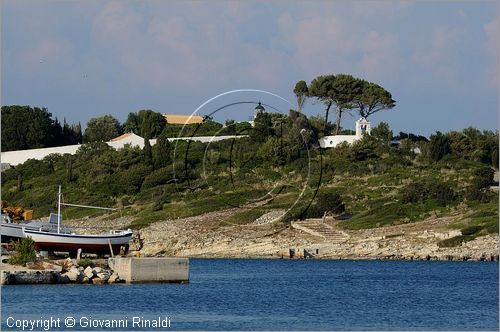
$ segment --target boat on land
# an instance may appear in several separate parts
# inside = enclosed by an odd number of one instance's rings
[[[48,221],[41,220],[23,221],[18,223],[13,221],[8,214],[3,214],[2,212],[1,217],[0,227],[1,239],[2,243],[6,243],[14,240],[14,241],[18,240],[23,237],[23,229],[28,230],[50,232],[57,232],[57,214],[51,213]],[[60,228],[60,233],[70,233],[73,231],[66,227]]]
[[[68,232],[61,225],[61,205],[78,207],[93,208],[109,210],[115,210],[117,209],[61,203],[61,188],[59,185],[58,211],[57,218],[57,227],[51,230],[38,229],[34,229],[30,227],[22,227],[23,237],[31,237],[35,243],[36,250],[43,250],[52,252],[56,251],[63,252],[69,252],[70,256],[75,256],[79,248],[83,253],[103,254],[110,254],[119,253],[122,246],[127,246],[133,234],[132,230],[113,230],[107,233],[101,234],[76,234],[73,232]]]
[[[110,254],[119,253],[122,246],[125,246],[130,240],[133,233],[130,229],[128,230],[111,231],[106,234],[67,234],[24,229],[23,233],[25,237],[31,237],[35,243],[37,250],[69,252],[72,257],[80,248],[84,253],[105,254]]]

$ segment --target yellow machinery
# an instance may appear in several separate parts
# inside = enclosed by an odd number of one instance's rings
[[[8,214],[11,219],[11,220],[16,221],[27,220],[31,220],[33,217],[33,210],[25,210],[21,207],[13,206],[9,206],[8,202],[2,201],[1,202],[1,209],[2,213]]]

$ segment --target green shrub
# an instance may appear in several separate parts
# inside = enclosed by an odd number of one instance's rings
[[[12,241],[11,244],[15,252],[8,258],[8,263],[12,265],[18,265],[25,266],[29,262],[34,261],[36,257],[36,252],[34,242],[31,238],[23,238],[16,241]]]
[[[4,184],[12,180],[17,180],[20,173],[18,172],[16,168],[9,168],[11,169],[2,170],[2,174],[1,179],[2,189],[4,189]]]
[[[339,193],[335,192],[322,192],[324,193],[319,193],[317,197],[315,206],[311,206],[308,211],[307,215],[313,217],[318,217],[316,218],[322,217],[325,213],[330,214],[339,214],[345,212],[345,206]]]
[[[478,186],[476,185],[471,185],[466,188],[465,194],[464,196],[468,201],[477,202],[487,203],[489,200],[489,198],[484,189],[478,188]]]
[[[434,161],[438,161],[451,152],[451,142],[448,136],[444,135],[439,131],[430,137],[429,148],[429,152],[430,156]]]
[[[353,144],[350,151],[349,158],[352,161],[362,161],[372,159],[377,159],[379,156],[377,152],[380,150],[381,143],[379,142],[373,137],[369,135],[365,135],[362,139],[358,141]]]
[[[153,202],[153,206],[151,208],[152,211],[158,211],[163,210],[163,205],[167,203],[170,203],[170,195],[166,193],[163,193],[155,198]]]
[[[443,182],[439,181],[435,179],[431,179],[427,178],[422,180],[415,181],[409,184],[402,189],[401,194],[403,203],[409,203],[424,202],[430,199],[435,199],[439,205],[444,206],[450,203],[454,200],[456,196],[452,188],[447,184]]]
[[[475,187],[480,189],[489,187],[493,182],[494,176],[494,170],[489,167],[482,167],[480,168],[475,170],[474,173],[474,178],[471,185]]]
[[[461,230],[462,235],[473,235],[477,233],[482,230],[482,228],[481,226],[473,225],[474,226],[469,226],[462,229]]]
[[[499,153],[498,149],[494,149],[492,152],[491,157],[492,162],[492,166],[497,169],[499,168]]]
[[[170,167],[161,168],[154,171],[147,175],[142,184],[142,189],[146,189],[173,182],[175,176],[173,166],[168,166]],[[178,169],[177,167],[176,171],[180,173],[184,170],[182,169]]]
[[[94,262],[90,259],[86,258],[78,261],[78,266],[85,268],[89,267],[94,267]]]
[[[494,171],[489,167],[482,167],[475,170],[473,174],[473,179],[470,185],[466,189],[465,194],[465,198],[470,201],[481,202],[485,203],[489,201],[489,198],[485,190],[488,187],[492,184],[494,176]]]
[[[28,159],[27,161],[20,165],[16,167],[18,173],[19,173],[25,178],[29,178],[34,177],[41,176],[52,173],[54,170],[50,162],[43,160]]]
[[[450,238],[441,241],[437,243],[439,247],[455,247],[459,246],[464,242],[470,241],[470,240],[474,239],[474,236],[468,235],[461,235]]]

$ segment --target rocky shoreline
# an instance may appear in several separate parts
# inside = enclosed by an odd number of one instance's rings
[[[212,219],[208,215],[158,222],[138,231],[144,242],[141,254],[151,256],[163,255],[177,257],[218,258],[289,258],[290,249],[296,253],[307,251],[315,259],[360,259],[470,261],[498,261],[499,257],[498,234],[488,234],[454,247],[441,247],[439,242],[460,235],[460,230],[451,229],[447,226],[454,220],[453,216],[431,219],[420,222],[362,230],[348,230],[340,228],[339,222],[331,220],[324,222],[316,220],[307,220],[295,227],[283,227],[276,223],[240,226],[236,225],[221,227],[216,218],[225,216],[221,213]],[[294,256],[299,258],[303,255]]]
[[[135,235],[140,237],[142,247],[132,254],[143,256],[209,258],[262,258],[271,259],[288,258],[291,249],[298,253],[305,249],[314,259],[395,260],[477,261],[499,261],[498,234],[488,234],[453,247],[441,247],[440,241],[461,235],[460,231],[450,226],[455,222],[464,218],[464,211],[458,211],[446,216],[429,218],[423,221],[369,229],[353,230],[343,229],[341,222],[332,219],[295,222],[286,228],[282,223],[273,221],[274,214],[270,213],[252,223],[244,225],[228,225],[221,222],[236,213],[239,209],[233,208],[204,214],[199,216],[159,221],[137,231]],[[91,218],[66,222],[68,226],[85,227],[102,227],[103,223],[109,228],[123,227],[133,222],[133,217],[125,217],[114,220],[106,220],[105,224],[100,218]]]
[[[37,269],[29,268],[21,268],[14,266],[2,266],[2,271],[0,271],[0,285],[29,284],[66,284],[70,283],[85,284],[107,284],[122,283],[125,281],[120,279],[119,275],[108,267],[92,266],[78,266],[77,261],[69,259],[62,260],[52,263],[41,261],[35,262]]]

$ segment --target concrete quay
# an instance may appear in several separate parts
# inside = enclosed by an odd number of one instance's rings
[[[125,257],[116,257],[114,258],[109,258],[108,261],[110,268],[117,272],[121,279],[128,283],[185,283],[189,281],[189,258],[147,258]]]
[[[59,265],[41,262],[39,265],[46,265],[47,269],[44,268],[37,270],[24,267],[1,264],[0,269],[0,285],[41,284],[63,284],[67,283],[92,284],[109,284],[122,282],[131,283],[185,283],[189,282],[189,260],[186,258],[162,258],[117,257],[113,258],[109,258],[108,263],[109,268],[93,267],[80,267],[76,265],[76,260],[67,259],[64,268]]]

